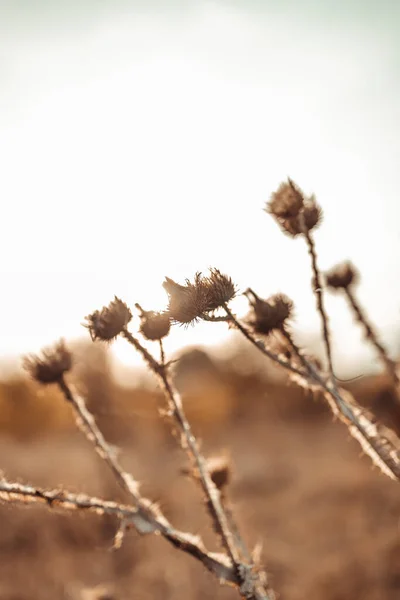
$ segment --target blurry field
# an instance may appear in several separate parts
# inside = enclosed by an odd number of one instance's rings
[[[341,424],[335,423],[323,403],[276,378],[274,371],[267,377],[250,368],[238,370],[224,363],[213,361],[201,351],[190,351],[182,360],[176,375],[178,386],[184,391],[186,407],[206,455],[228,451],[235,466],[231,495],[239,523],[251,547],[262,542],[262,555],[273,586],[285,600],[399,600],[400,594],[400,509],[398,485],[377,472]],[[113,519],[55,513],[47,509],[2,505],[0,509],[0,599],[19,600],[162,598],[174,599],[237,598],[237,591],[218,586],[202,566],[156,537],[143,537],[129,531],[121,550],[111,551],[117,524]],[[143,484],[143,492],[160,504],[167,517],[178,527],[201,535],[208,546],[217,549],[196,485],[180,473],[186,462],[167,426],[157,415],[162,399],[153,387],[122,388],[110,377],[106,354],[98,348],[78,363],[76,378],[108,439],[121,448],[121,461]],[[86,440],[75,429],[67,407],[52,388],[42,389],[18,377],[0,384],[0,464],[7,478],[50,488],[64,486],[73,491],[95,494],[108,499],[126,499]],[[351,386],[358,400],[374,409],[383,420],[400,430],[400,420],[395,410],[388,385],[383,376],[356,381]]]

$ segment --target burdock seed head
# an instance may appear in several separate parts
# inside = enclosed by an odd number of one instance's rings
[[[266,335],[270,334],[272,331],[281,330],[288,319],[291,317],[293,309],[293,303],[285,294],[277,294],[270,297],[266,300],[260,299],[253,291],[249,289],[245,293],[248,298],[252,308],[252,311],[247,321],[255,333]]]
[[[166,276],[163,286],[169,297],[168,311],[172,320],[179,323],[188,324],[197,321],[205,311],[207,306],[206,291],[202,283],[201,273],[197,273],[193,283],[186,279],[186,285],[182,286]]]
[[[23,363],[24,369],[30,374],[33,379],[42,384],[47,384],[56,383],[62,380],[64,374],[70,370],[72,366],[72,355],[66,347],[64,340],[60,340],[54,347],[45,349],[42,351],[41,355],[29,355],[24,358]]]
[[[193,323],[209,313],[223,306],[227,303],[234,297],[236,292],[235,287],[232,281],[228,276],[224,275],[217,269],[211,269],[209,277],[203,277],[200,272],[196,274],[193,283],[186,279],[186,285],[182,286],[166,276],[163,286],[168,293],[169,299],[168,313],[173,321],[185,324]]]
[[[210,268],[210,276],[203,280],[207,290],[208,302],[207,311],[212,311],[222,307],[235,297],[236,291],[235,286],[231,278],[223,274],[217,268]]]
[[[132,317],[132,313],[126,304],[121,300],[115,296],[113,301],[106,307],[103,307],[100,311],[96,310],[85,318],[87,322],[83,325],[88,328],[91,337],[93,341],[99,339],[105,341],[110,341],[116,338],[123,330],[130,321]]]
[[[275,217],[281,219],[289,219],[297,216],[300,210],[302,209],[304,201],[304,196],[302,192],[289,177],[288,181],[281,183],[279,187],[272,195],[266,207],[266,211],[273,215]]]
[[[168,312],[163,312],[145,311],[139,304],[135,304],[136,308],[140,311],[140,331],[145,338],[149,340],[160,340],[166,336],[167,336],[170,330],[170,317]]]
[[[275,219],[284,233],[288,234],[293,237],[310,231],[319,225],[322,219],[322,210],[313,195],[307,198],[300,189],[290,178],[287,183],[282,183],[276,192],[273,193],[266,209]]]
[[[322,220],[323,216],[322,208],[318,204],[314,195],[313,195],[304,203],[303,214],[305,227],[308,232],[315,228],[319,226]]]
[[[325,275],[326,282],[327,286],[333,289],[345,289],[358,281],[358,273],[356,269],[350,261],[346,261],[335,266],[328,272]]]

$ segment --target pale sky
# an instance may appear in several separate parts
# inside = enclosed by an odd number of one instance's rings
[[[0,130],[1,266],[0,357],[16,357],[63,337],[86,335],[80,324],[85,315],[118,295],[132,305],[137,301],[149,309],[163,309],[167,298],[161,286],[165,274],[179,281],[213,265],[229,274],[241,290],[250,285],[262,295],[286,291],[296,302],[295,330],[301,339],[317,337],[319,325],[310,288],[309,260],[304,243],[284,237],[270,217],[262,210],[271,193],[288,174],[308,193],[315,192],[326,218],[316,236],[322,268],[350,257],[364,275],[358,295],[393,353],[400,350],[400,283],[397,272],[400,253],[399,190],[400,45],[398,39],[400,4],[395,2],[217,1],[156,2],[0,0]],[[348,315],[342,297],[328,299],[338,374],[351,374],[374,361]],[[175,329],[166,347],[172,351],[186,344],[214,344],[229,338],[225,325],[203,324],[187,331]],[[128,365],[137,359],[122,342],[115,345],[114,354]]]

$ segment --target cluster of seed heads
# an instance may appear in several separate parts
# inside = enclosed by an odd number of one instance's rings
[[[311,258],[318,309],[322,319],[324,339],[332,388],[327,385],[324,377],[320,375],[323,366],[313,357],[307,356],[293,341],[288,326],[293,314],[293,302],[283,294],[276,294],[262,300],[250,287],[244,292],[251,308],[243,326],[227,306],[237,293],[233,280],[213,267],[207,276],[198,273],[182,285],[167,277],[162,285],[168,295],[168,305],[164,311],[144,310],[140,304],[135,304],[140,319],[139,332],[147,340],[160,342],[161,362],[157,362],[150,353],[128,329],[133,316],[130,308],[116,296],[109,305],[88,315],[84,324],[93,340],[110,342],[122,334],[140,353],[160,380],[182,435],[181,445],[190,454],[194,466],[185,472],[201,482],[209,512],[216,530],[219,534],[234,568],[234,579],[243,597],[253,600],[275,598],[263,573],[240,558],[250,556],[242,541],[230,511],[226,509],[226,489],[231,479],[231,463],[226,457],[203,458],[168,373],[162,342],[174,323],[187,325],[200,320],[222,320],[213,313],[221,309],[226,313],[222,319],[232,324],[269,357],[290,370],[292,378],[309,390],[318,389],[324,393],[335,415],[339,415],[350,431],[360,442],[365,452],[392,478],[400,479],[397,441],[392,443],[389,435],[341,392],[336,387],[331,358],[328,319],[324,307],[322,295],[323,282],[319,271],[314,241],[311,232],[321,222],[322,212],[314,196],[306,197],[302,191],[290,178],[272,194],[265,208],[273,217],[284,232],[293,237],[301,235],[305,238]],[[45,349],[40,356],[30,355],[24,359],[24,366],[33,378],[43,384],[57,383],[76,412],[84,431],[139,505],[141,518],[150,530],[161,532],[179,548],[188,551],[190,536],[171,538],[170,527],[165,533],[165,523],[154,510],[148,511],[150,503],[137,495],[136,483],[122,469],[81,399],[74,396],[63,377],[73,366],[72,355],[62,340],[51,349]],[[363,325],[367,339],[373,343],[392,378],[400,401],[400,382],[395,363],[390,360],[357,302],[352,286],[358,281],[357,271],[349,261],[338,265],[325,274],[325,285],[335,291],[342,291],[349,301],[357,320]],[[209,569],[211,556],[192,538],[191,553],[202,561]],[[212,565],[219,580],[226,569],[226,563],[216,561],[215,554]],[[267,337],[266,343],[260,341],[254,334]],[[310,377],[306,380],[299,368],[306,370]],[[271,348],[279,354],[271,355]]]
[[[322,217],[322,210],[313,195],[306,197],[300,188],[289,178],[287,182],[283,182],[275,192],[271,196],[265,210],[275,218],[283,232],[293,237],[309,232],[320,224]]]

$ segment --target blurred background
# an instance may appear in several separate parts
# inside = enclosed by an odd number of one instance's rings
[[[275,0],[256,1],[0,0],[0,195],[2,199],[0,349],[0,442],[4,472],[10,478],[51,487],[62,485],[111,498],[119,493],[107,471],[75,429],[69,408],[52,388],[40,389],[21,374],[20,357],[64,336],[76,355],[73,375],[107,437],[124,449],[123,460],[175,524],[196,532],[214,545],[195,486],[179,474],[185,460],[157,411],[163,400],[133,351],[121,341],[108,348],[90,342],[81,324],[85,316],[118,295],[131,306],[138,301],[145,309],[163,309],[168,301],[161,284],[166,275],[180,281],[215,266],[231,276],[241,291],[251,285],[263,297],[283,291],[295,300],[294,335],[301,345],[322,357],[319,320],[311,291],[309,259],[304,242],[285,237],[262,208],[281,181],[290,176],[309,194],[314,192],[324,211],[324,221],[315,235],[322,270],[350,258],[362,273],[358,296],[394,360],[400,352],[400,282],[397,276],[400,245],[398,190],[400,85],[398,76],[400,5],[391,1]],[[176,375],[188,412],[207,454],[230,450],[235,467],[231,496],[250,543],[263,542],[263,554],[274,585],[284,598],[390,600],[400,597],[398,488],[378,474],[319,401],[292,385],[222,324],[203,323],[187,329],[174,327],[165,344],[169,355],[180,357]],[[132,533],[119,553],[109,552],[117,523],[2,506],[0,542],[0,598],[148,598],[161,594],[167,598],[235,598],[236,591],[220,589],[200,566],[165,547],[163,540],[142,539]],[[385,423],[400,432],[400,417],[389,382],[340,296],[328,296],[335,368],[340,377],[364,376],[348,385],[362,404],[371,408]],[[240,315],[246,314],[246,303],[240,295],[231,306]]]

